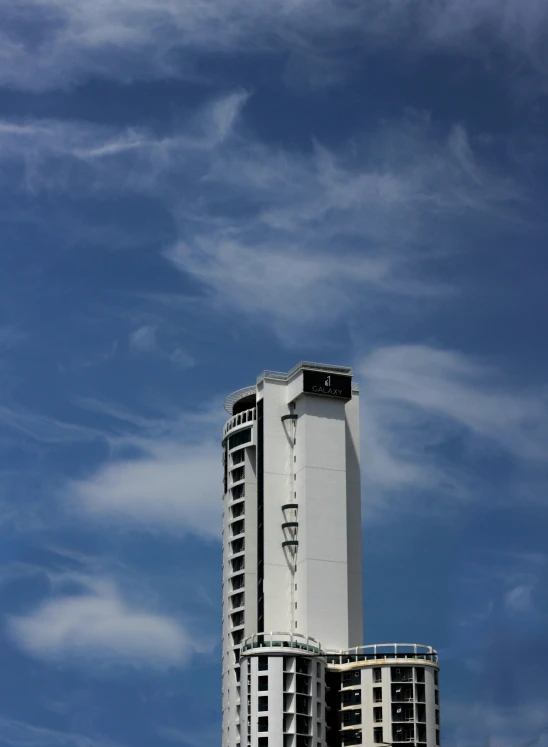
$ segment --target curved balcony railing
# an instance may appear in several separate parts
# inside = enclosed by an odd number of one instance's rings
[[[312,637],[296,633],[280,632],[268,632],[266,633],[257,633],[245,640],[242,649],[242,653],[253,649],[266,648],[292,648],[317,654],[323,656],[325,652],[320,642]]]
[[[331,660],[338,658],[345,659],[339,663],[348,663],[358,661],[364,661],[384,659],[419,659],[438,663],[438,652],[432,647],[424,644],[406,643],[390,643],[388,644],[371,644],[340,651],[330,650],[327,651],[328,658]]]
[[[240,428],[251,425],[256,419],[256,407],[244,411],[230,418],[225,424],[223,428],[223,441],[229,433]]]

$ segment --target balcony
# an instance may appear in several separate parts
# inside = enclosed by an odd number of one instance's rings
[[[245,501],[240,501],[235,504],[231,504],[230,509],[230,516],[229,523],[240,518],[244,518],[245,514]]]
[[[245,598],[244,594],[240,592],[241,593],[237,593],[230,597],[231,607],[232,610],[235,611],[240,608],[244,608]]]
[[[296,695],[295,706],[295,713],[304,716],[311,716],[312,701],[311,697],[299,693]]]
[[[301,735],[308,736],[310,733],[311,720],[309,717],[297,715],[296,720],[296,733]]]
[[[362,745],[362,731],[353,732],[355,731],[342,732],[342,743],[343,747],[359,746]]]
[[[411,708],[403,706],[404,707],[393,706],[392,711],[392,720],[394,723],[401,722],[410,722],[414,721],[414,709],[412,706]]]
[[[230,614],[232,629],[240,627],[244,625],[245,618],[243,610]]]
[[[362,708],[350,711],[344,711],[342,719],[342,729],[361,727],[362,721],[362,713],[361,709]]]
[[[344,692],[342,698],[342,706],[341,710],[350,709],[356,708],[356,707],[361,705],[361,689],[357,689],[352,691]]]
[[[393,683],[408,682],[413,682],[413,667],[391,667],[391,679]]]
[[[231,505],[233,505],[238,501],[242,500],[245,496],[245,483],[241,483],[237,485],[230,488],[231,500]]]
[[[234,554],[243,551],[245,548],[245,537],[240,537],[237,539],[232,537],[229,541],[229,550],[231,554]]]
[[[245,479],[245,466],[240,466],[233,469],[230,473],[230,483],[231,487],[235,485],[244,481]]]
[[[234,594],[238,593],[245,588],[245,577],[243,572],[239,572],[240,575],[233,574],[233,575],[229,577],[231,588],[228,593],[229,598]]]
[[[233,539],[245,533],[245,519],[239,519],[235,521],[230,525],[231,538]]]
[[[225,424],[223,430],[223,441],[228,434],[250,425],[256,420],[256,408],[250,408],[230,418]]]
[[[438,656],[437,651],[430,646],[421,644],[407,643],[389,643],[385,644],[373,644],[356,647],[347,651],[328,651],[328,663],[343,664],[358,661],[378,661],[405,660],[420,662],[426,661],[436,663],[438,662]]]
[[[391,698],[393,703],[414,702],[414,693],[412,687],[397,687],[393,685],[392,688]]]
[[[280,632],[266,632],[264,633],[258,633],[246,639],[243,649],[245,651],[272,647],[277,648],[298,649],[303,652],[308,652],[323,655],[324,651],[322,645],[315,639],[311,637],[296,633]]]
[[[396,728],[394,729],[393,738],[393,743],[404,743],[415,742],[415,738],[414,729],[407,727],[411,730],[407,730]]]
[[[239,556],[230,561],[230,566],[231,574],[239,573],[245,570],[245,563],[244,556]]]

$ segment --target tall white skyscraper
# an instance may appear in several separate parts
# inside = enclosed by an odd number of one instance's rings
[[[223,527],[223,747],[342,747],[360,745],[405,743],[429,747],[440,744],[437,654],[431,647],[417,644],[363,644],[362,557],[359,422],[359,391],[350,368],[304,362],[287,373],[264,371],[255,384],[231,394],[224,403],[230,417],[223,429],[224,469]]]

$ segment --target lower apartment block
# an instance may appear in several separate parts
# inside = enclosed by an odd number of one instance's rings
[[[272,633],[256,635],[243,644],[241,662],[240,747],[342,747],[358,745],[393,745],[402,744],[431,747],[440,744],[437,652],[430,647],[416,644],[393,644],[365,646],[342,652],[325,651],[316,640],[297,635]]]

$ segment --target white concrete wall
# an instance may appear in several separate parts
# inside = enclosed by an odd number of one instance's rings
[[[289,654],[273,654],[265,649],[264,654],[268,659],[268,670],[258,670],[259,656],[243,656],[242,665],[241,743],[241,747],[256,747],[259,736],[267,736],[272,747],[294,747],[296,740],[297,694],[295,690],[296,684],[296,657]],[[325,660],[311,656],[304,656],[310,661],[310,737],[314,747],[326,747],[325,701]],[[260,716],[268,716],[268,732],[258,732],[258,722]],[[258,678],[262,675],[268,675],[268,691],[258,689]],[[258,711],[259,698],[264,695],[268,695],[268,711]],[[284,677],[288,678],[289,687],[284,688]]]
[[[422,660],[401,659],[403,660],[392,660],[389,664],[384,660],[367,663],[357,663],[347,667],[346,671],[361,670],[360,686],[361,690],[362,736],[362,745],[370,747],[374,742],[374,728],[383,727],[383,736],[384,742],[391,744],[393,740],[393,729],[394,723],[392,709],[392,677],[391,670],[397,668],[424,667],[425,673],[426,740],[426,747],[436,747],[435,701],[434,666]],[[375,703],[372,690],[377,687],[382,687],[382,703]],[[382,707],[382,722],[374,722],[374,711],[375,707]],[[401,709],[421,707],[415,700],[411,703],[401,703]],[[381,669],[381,683],[374,682],[374,671],[377,667]],[[418,723],[416,716],[418,711],[414,711],[416,719],[408,724],[416,729],[415,734],[416,742],[418,735]],[[419,684],[415,681],[411,683],[402,683],[402,687],[410,686],[414,688]]]
[[[265,518],[264,551],[265,630],[293,630],[313,636],[329,648],[344,648],[362,643],[361,501],[359,463],[359,406],[356,392],[351,401],[302,393],[302,374],[298,374],[289,383],[266,379],[257,395],[264,400],[264,514]],[[288,563],[289,550],[281,549],[285,538],[280,526],[284,520],[281,505],[298,502],[298,539],[296,589],[292,597],[290,569]],[[293,426],[290,420],[282,424],[281,417],[292,413],[298,416],[295,427],[296,443],[293,449],[289,435]]]
[[[346,486],[346,428],[344,400],[303,394],[296,402],[297,423],[296,466],[296,490],[299,507],[299,537],[297,583],[298,629],[318,638],[326,648],[340,649],[348,647],[348,566]]]
[[[435,670],[432,668],[426,668],[425,671],[426,693],[426,707],[427,729],[427,747],[435,747],[436,743],[436,729],[438,728],[435,717],[437,708],[435,702],[435,695],[436,687],[434,679],[435,677]]]

